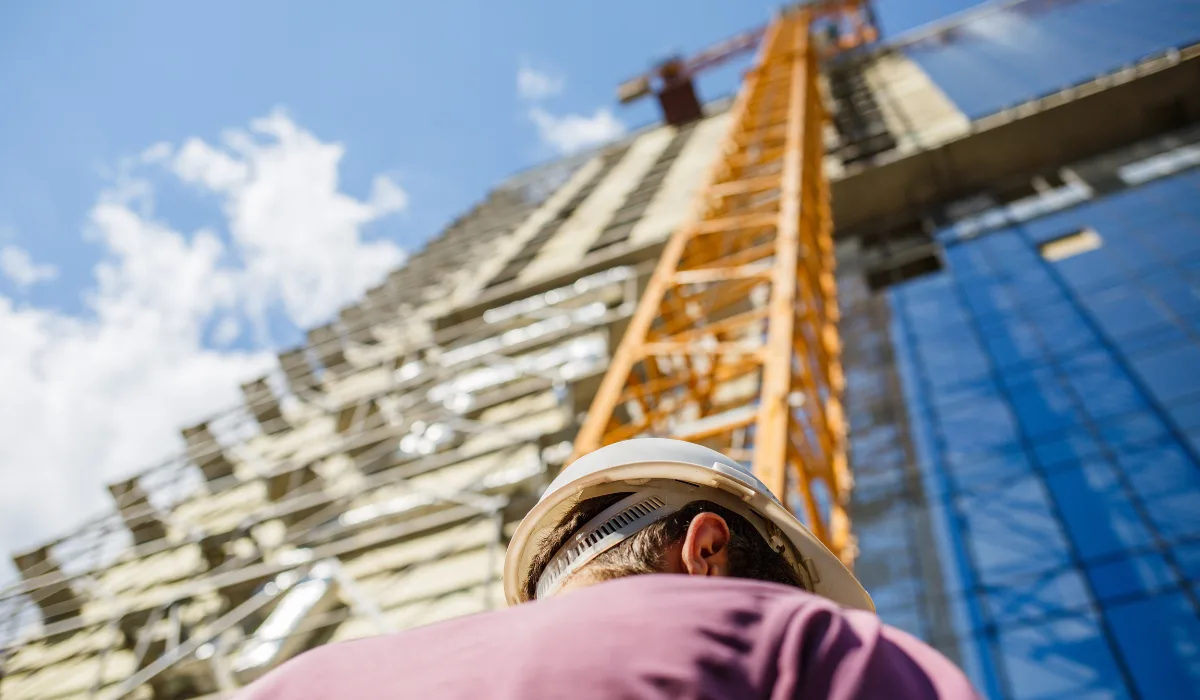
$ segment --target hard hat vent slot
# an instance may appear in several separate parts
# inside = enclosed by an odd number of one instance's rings
[[[677,506],[669,506],[665,500],[655,495],[635,494],[612,507],[618,509],[616,513],[604,512],[584,526],[566,546],[554,555],[542,574],[537,586],[537,596],[540,598],[553,592],[570,575],[600,554],[636,533],[647,525],[677,510]],[[634,503],[627,505],[628,501],[635,499]]]

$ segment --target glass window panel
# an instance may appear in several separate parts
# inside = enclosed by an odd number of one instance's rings
[[[1138,237],[1127,235],[1110,235],[1105,238],[1106,245],[1103,254],[1109,257],[1114,266],[1128,274],[1154,267],[1161,262],[1156,254],[1150,249],[1146,247]],[[1104,231],[1109,232],[1123,228],[1119,223],[1114,226],[1105,226]]]
[[[1193,433],[1200,432],[1200,397],[1194,400],[1188,400],[1166,407],[1166,411],[1168,412],[1179,427],[1186,432]]]
[[[921,382],[921,378],[918,365],[912,361],[910,354],[911,350],[909,346],[903,346],[905,350],[900,350],[898,345],[898,349],[895,368],[906,393],[906,401],[911,409],[917,405],[914,398],[908,394],[916,391]]]
[[[1200,622],[1197,612],[1182,594],[1170,594],[1108,607],[1105,615],[1114,629],[1115,640],[1130,669],[1139,692],[1146,698],[1200,698]]]
[[[1102,375],[1106,377],[1124,378],[1126,375],[1107,350],[1102,348],[1095,348],[1087,351],[1078,353],[1063,359],[1062,366],[1069,374],[1079,374]]]
[[[1006,326],[988,328],[982,333],[985,345],[998,367],[1003,368],[1018,365],[1030,364],[1044,358],[1045,354],[1041,344],[1040,333],[1033,327],[1010,318],[1010,323]]]
[[[1023,309],[1027,309],[1042,305],[1059,302],[1063,297],[1063,291],[1048,274],[1037,274],[1042,272],[1042,267],[1026,267],[1027,272],[1011,271],[1006,271],[1010,278],[1010,284],[1005,285],[1005,290],[1018,306]],[[1033,263],[1024,263],[1025,266]]]
[[[992,267],[989,263],[987,252],[979,239],[958,245],[952,246],[946,249],[945,254],[946,261],[950,263],[952,271],[958,279],[959,283],[966,282],[972,283],[981,279],[985,280],[993,276]]]
[[[1062,433],[1041,438],[1033,442],[1032,449],[1039,463],[1048,470],[1067,468],[1071,465],[1078,464],[1099,454],[1101,450],[1100,444],[1090,432],[1082,428],[1077,428]]]
[[[966,319],[957,319],[952,317],[932,318],[923,318],[912,314],[910,326],[914,343],[924,346],[950,343],[959,346],[965,344],[971,347],[976,347],[974,335],[970,328],[966,325]]]
[[[1097,596],[1103,601],[1143,593],[1152,593],[1177,584],[1176,578],[1167,562],[1160,554],[1153,553],[1110,562],[1088,565],[1088,575]]]
[[[917,349],[919,359],[924,365],[924,374],[932,385],[949,386],[978,380],[988,375],[989,369],[986,359],[981,353],[976,352],[970,347],[948,345],[944,344],[921,344]]]
[[[1028,321],[1040,331],[1042,339],[1052,353],[1070,356],[1083,347],[1097,342],[1095,335],[1075,308],[1064,305],[1049,305],[1047,306],[1035,306],[1023,312]]]
[[[1102,462],[1087,464],[1078,469],[1067,469],[1048,475],[1047,484],[1057,503],[1066,527],[1082,557],[1088,559],[1107,556],[1128,549],[1148,546],[1152,541],[1152,537],[1122,487],[1112,466]]]
[[[1195,193],[1195,189],[1200,183],[1193,172],[1154,182],[1151,192],[1160,197],[1175,197]],[[1192,202],[1193,207],[1200,203]]]
[[[1200,471],[1180,446],[1169,444],[1146,449],[1121,452],[1118,458],[1128,477],[1134,490],[1143,500],[1148,516],[1161,533],[1168,537],[1180,537],[1200,533]]]
[[[1132,364],[1150,390],[1160,401],[1169,403],[1200,392],[1200,344],[1186,344],[1164,349],[1152,354],[1143,355],[1133,358]]]
[[[994,233],[982,239],[979,244],[983,246],[992,260],[999,259],[1009,263],[1015,259],[1023,259],[1027,261],[1033,260],[1030,248],[1020,236],[1014,230],[1003,230]]]
[[[1122,271],[1110,258],[1100,256],[1098,251],[1094,251],[1060,260],[1053,263],[1061,273],[1065,281],[1073,288],[1080,291],[1092,290],[1110,285],[1114,280],[1119,279]]]
[[[1023,225],[1023,231],[1036,245],[1060,237],[1065,233],[1082,228],[1087,221],[1100,220],[1104,217],[1097,215],[1096,207],[1105,205],[1109,199],[1087,202],[1076,209],[1058,212],[1027,222]]]
[[[907,303],[924,300],[936,300],[947,297],[952,298],[953,288],[953,280],[942,274],[935,274],[916,278],[891,288],[896,300],[902,303]]]
[[[1003,261],[1003,270],[1015,293],[1021,294],[1027,286],[1035,289],[1038,297],[1051,296],[1055,297],[1052,303],[1063,303],[1065,299],[1060,286],[1040,257],[1033,251],[1037,249],[1022,240],[1018,243],[1022,250],[1021,256],[1013,256]]]
[[[980,352],[974,333],[964,324],[957,323],[949,325],[940,325],[936,322],[929,322],[914,320],[910,326],[912,330],[912,342],[923,351],[929,352],[942,348],[950,347],[976,353]]]
[[[931,399],[938,408],[947,408],[961,401],[973,400],[982,394],[993,396],[998,395],[998,389],[988,373],[980,376],[974,377],[964,382],[952,383],[944,381],[929,384],[929,392]]]
[[[905,52],[921,65],[954,103],[972,119],[1021,102],[1033,96],[1045,94],[1161,51],[1163,47],[1181,45],[1195,38],[1185,27],[1196,25],[1196,8],[1186,0],[1168,0],[1148,4],[1124,0],[1112,0],[1108,2],[1014,3],[977,16],[955,26],[952,32],[935,33],[907,46]]]
[[[1036,573],[1061,566],[1070,561],[1068,544],[1043,487],[1036,478],[1028,477],[998,484],[988,489],[978,489],[973,495],[960,497],[960,508],[967,525],[967,535],[978,565],[978,574],[986,584],[994,579],[1002,581],[1017,576]]]
[[[1183,317],[1200,315],[1200,280],[1193,279],[1189,280],[1180,275],[1177,271],[1168,269],[1155,272],[1146,276],[1143,282],[1162,302],[1176,314]]]
[[[1175,255],[1177,260],[1183,259],[1200,253],[1200,232],[1195,222],[1179,216],[1175,215],[1164,217],[1153,226],[1144,227],[1139,229],[1138,235],[1143,236],[1148,245],[1156,247],[1162,251],[1170,251]]]
[[[1164,536],[1170,539],[1176,539],[1200,535],[1200,493],[1192,492],[1167,493],[1151,498],[1143,499],[1149,517]]]
[[[1152,183],[1140,190],[1130,189],[1120,191],[1102,199],[1094,201],[1089,205],[1088,218],[1098,221],[1115,221],[1129,222],[1146,216],[1144,199],[1149,196],[1156,183]]]
[[[1033,474],[1032,465],[1023,451],[1015,449],[1006,452],[981,454],[974,458],[948,463],[948,467],[957,485],[963,489],[970,489]]]
[[[1100,325],[1107,333],[1115,337],[1121,337],[1143,333],[1157,326],[1170,324],[1169,318],[1137,289],[1122,287],[1083,296],[1083,302],[1089,308]]]
[[[1002,287],[993,283],[969,283],[964,281],[963,292],[970,310],[972,314],[980,319],[993,319],[997,317],[1006,317],[1013,313],[1016,308],[1016,304],[1010,295],[1006,293]]]
[[[919,336],[949,332],[958,327],[964,327],[968,319],[965,311],[950,291],[946,296],[936,298],[912,297],[905,303],[904,308],[910,323],[910,331]]]
[[[999,644],[1014,698],[1046,700],[1050,698],[1128,698],[1115,661],[1097,622],[1092,615],[1082,615],[1036,625],[1001,630]]]
[[[1080,613],[1092,609],[1091,597],[1085,581],[1077,570],[1070,568],[1061,568],[1041,573],[1036,576],[989,583],[986,596],[993,618],[998,626],[1010,626],[1023,621],[1032,621],[1061,616],[1066,613]]]
[[[1118,460],[1131,482],[1134,489],[1145,498],[1173,493],[1200,493],[1200,471],[1182,447],[1174,444],[1162,444],[1142,448],[1121,450],[1118,454]]]
[[[1029,390],[1037,385],[1040,377],[1044,377],[1050,371],[1044,363],[1032,363],[1018,366],[1004,368],[998,371],[1003,386],[1009,390]]]
[[[933,409],[938,412],[949,410],[958,405],[966,402],[975,403],[983,402],[1004,405],[1000,390],[989,376],[966,383],[961,383],[953,385],[931,386],[930,397]]]
[[[968,454],[998,449],[1015,443],[1017,439],[1016,426],[1007,405],[999,399],[986,400],[981,399],[971,402],[961,402],[948,409],[938,410],[937,415],[946,452],[953,455]]]
[[[1189,581],[1200,582],[1200,540],[1186,543],[1180,543],[1174,546],[1171,551],[1177,561],[1182,573]]]
[[[1187,444],[1193,452],[1195,454],[1200,454],[1200,432],[1193,430],[1185,434],[1184,438]]]
[[[1022,386],[1012,391],[1010,398],[1023,430],[1031,439],[1035,439],[1057,433],[1061,433],[1078,425],[1082,421],[1069,396],[1048,372],[1038,372],[1036,376],[1041,380],[1035,384]]]
[[[1174,323],[1166,323],[1149,327],[1143,332],[1131,335],[1111,338],[1112,343],[1121,349],[1126,357],[1135,357],[1148,354],[1155,354],[1162,348],[1168,346],[1174,346],[1189,342],[1189,338],[1184,326]]]
[[[1086,410],[1094,419],[1120,415],[1148,408],[1138,389],[1123,371],[1105,355],[1092,355],[1064,360],[1064,370],[1069,383],[1085,405]]]
[[[1096,425],[1101,435],[1107,443],[1118,446],[1125,445],[1137,445],[1161,441],[1169,435],[1161,420],[1153,414],[1148,412],[1143,412],[1118,417],[1108,418],[1096,421]]]
[[[1052,698],[1123,697],[1122,679],[1105,634],[1088,610],[1093,590],[1105,604],[1122,605],[1179,591],[1174,566],[1193,581],[1200,580],[1200,472],[1146,402],[1167,406],[1175,426],[1192,431],[1200,448],[1200,390],[1181,386],[1181,370],[1200,366],[1200,355],[1162,359],[1160,355],[1196,345],[1191,323],[1200,324],[1200,172],[1152,183],[949,247],[947,271],[892,288],[899,330],[908,330],[911,343],[897,342],[897,367],[905,387],[932,522],[960,649],[979,664],[974,677],[985,682],[990,675],[982,669],[992,644],[984,629],[998,636],[996,651],[1005,657],[1001,671],[1017,697]],[[917,628],[923,608],[910,601],[919,596],[922,579],[899,557],[882,556],[905,546],[910,508],[896,507],[901,516],[876,521],[891,534],[872,534],[871,559],[892,559],[880,589],[881,611]],[[1044,240],[1092,224],[1104,237],[1104,247],[1074,260],[1087,266],[1043,262],[1027,239]],[[863,483],[884,500],[900,486],[894,481],[864,475]],[[1086,562],[1084,570],[1072,568],[1075,547]],[[1119,454],[1119,468],[1104,459],[1110,448]],[[1113,350],[1130,360],[1129,369],[1114,361]],[[1195,209],[1190,222],[1179,214],[1186,206]],[[1054,281],[1062,273],[1071,294]],[[1016,620],[1035,625],[1014,630]],[[1168,554],[1155,551],[1166,542]]]

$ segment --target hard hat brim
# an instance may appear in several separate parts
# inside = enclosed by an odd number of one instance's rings
[[[566,510],[579,501],[589,497],[588,490],[620,482],[630,483],[629,491],[634,491],[648,480],[671,479],[713,488],[734,495],[752,509],[775,524],[809,566],[814,580],[814,592],[845,607],[870,611],[875,609],[871,598],[843,563],[774,498],[761,492],[730,469],[719,470],[688,463],[658,460],[608,467],[587,474],[546,494],[519,524],[509,544],[505,559],[503,580],[505,596],[510,605],[524,602],[524,573],[528,570],[541,539],[559,523]]]

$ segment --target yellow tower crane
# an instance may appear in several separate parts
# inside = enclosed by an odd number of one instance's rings
[[[745,77],[731,111],[729,131],[705,185],[700,189],[687,222],[671,236],[598,390],[574,446],[575,457],[619,440],[639,436],[666,436],[704,444],[752,465],[756,474],[848,565],[856,554],[847,508],[852,481],[846,457],[846,421],[841,401],[845,381],[841,363],[828,182],[823,171],[825,111],[819,88],[818,64],[827,54],[873,41],[877,34],[868,2],[808,2],[782,12],[762,31],[740,35],[688,61],[674,59],[661,65],[654,79],[662,81],[658,94],[668,119],[698,117],[689,73],[757,42],[758,59]],[[622,85],[621,99],[627,101],[652,92],[652,78],[642,77]]]

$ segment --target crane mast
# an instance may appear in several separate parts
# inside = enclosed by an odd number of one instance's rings
[[[729,131],[706,183],[698,194],[686,223],[670,237],[576,438],[575,457],[616,441],[639,436],[667,436],[708,445],[752,466],[756,474],[836,554],[849,564],[856,553],[847,508],[852,481],[846,457],[846,421],[841,400],[845,381],[841,362],[828,183],[823,170],[824,109],[819,91],[818,61],[828,46],[815,24],[848,10],[858,12],[864,3],[824,3],[804,5],[781,13],[765,28],[754,67],[747,73],[731,111]]]

